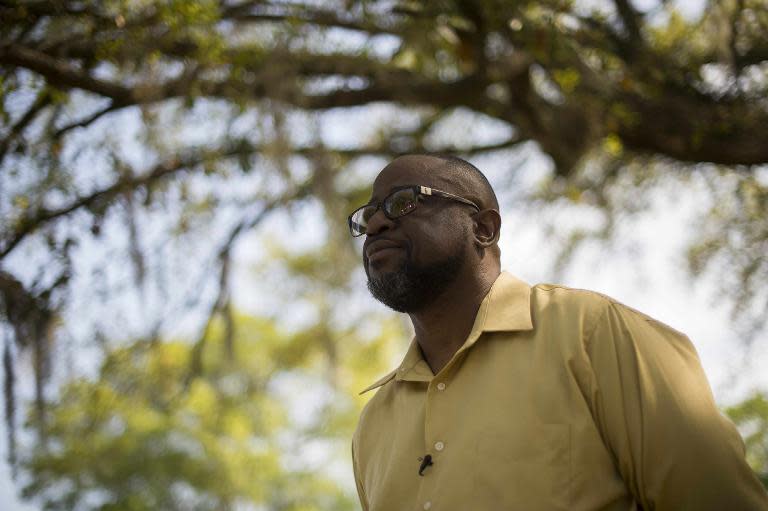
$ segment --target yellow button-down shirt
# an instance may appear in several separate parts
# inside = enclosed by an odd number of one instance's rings
[[[503,272],[480,305],[474,325],[464,344],[442,370],[434,376],[414,340],[399,367],[366,390],[380,388],[362,411],[352,444],[354,472],[364,511],[444,511],[525,510],[612,511],[637,509],[665,511],[701,510],[736,511],[768,510],[768,496],[744,460],[743,442],[734,426],[719,413],[693,346],[685,336],[650,318],[597,293],[549,285],[530,286]],[[431,456],[432,466],[422,463],[426,455]]]

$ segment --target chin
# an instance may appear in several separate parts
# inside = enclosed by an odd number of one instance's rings
[[[394,261],[390,258],[385,259],[372,262],[365,258],[363,266],[368,279],[380,277],[386,275],[401,273],[404,273],[406,268],[406,261]]]

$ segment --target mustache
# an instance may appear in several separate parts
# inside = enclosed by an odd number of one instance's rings
[[[363,246],[362,252],[364,265],[367,272],[369,250],[373,247],[373,252],[378,251],[377,244],[382,248],[399,248],[404,250],[406,255],[406,259],[410,258],[412,252],[412,248],[411,244],[404,240],[398,240],[379,235],[377,236],[367,238]]]

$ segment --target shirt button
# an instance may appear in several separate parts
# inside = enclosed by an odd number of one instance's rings
[[[441,382],[437,384],[437,389],[441,391],[445,390],[446,386],[447,385],[443,382]]]
[[[426,501],[423,506],[424,511],[425,510],[429,510],[430,509],[432,505],[431,501]]]
[[[437,442],[436,442],[434,446],[437,451],[442,451],[444,448],[444,443],[439,441]]]

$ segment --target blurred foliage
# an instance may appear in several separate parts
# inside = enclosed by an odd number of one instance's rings
[[[697,241],[688,249],[688,265],[695,276],[715,268],[731,268],[727,273],[720,272],[720,289],[723,295],[732,299],[735,304],[734,314],[754,318],[756,320],[744,322],[745,338],[753,340],[764,325],[764,318],[768,317],[768,269],[765,261],[768,250],[768,186],[751,175],[721,176],[716,189],[711,190],[715,198],[714,205],[702,220]]]
[[[747,460],[764,485],[768,490],[768,400],[763,393],[755,393],[744,401],[726,409],[726,413],[739,427],[745,442],[747,453]]]
[[[344,228],[346,213],[367,200],[372,174],[391,158],[406,152],[439,151],[496,163],[493,172],[508,189],[517,191],[516,205],[552,227],[548,237],[561,269],[586,240],[612,241],[625,218],[645,214],[662,192],[675,204],[682,189],[696,194],[697,222],[687,234],[690,275],[716,275],[732,308],[739,339],[753,339],[765,329],[768,307],[768,144],[767,64],[768,5],[765,0],[703,0],[697,11],[684,1],[645,2],[642,10],[626,0],[600,2],[464,0],[416,1],[379,0],[311,2],[275,0],[0,0],[0,310],[4,339],[6,420],[10,427],[10,462],[15,465],[16,379],[29,352],[35,403],[28,423],[40,445],[39,459],[84,448],[56,433],[66,422],[61,414],[102,391],[122,407],[152,408],[161,397],[112,387],[122,371],[59,388],[66,359],[74,372],[86,372],[71,354],[85,347],[108,362],[116,357],[143,357],[148,366],[163,357],[165,344],[190,366],[181,394],[158,416],[169,436],[190,410],[189,397],[200,388],[217,397],[227,394],[212,375],[211,353],[226,353],[234,375],[246,371],[238,351],[268,353],[270,342],[242,337],[251,326],[268,339],[285,337],[277,327],[302,325],[294,341],[305,346],[275,359],[299,376],[312,373],[304,351],[323,347],[318,381],[335,388],[345,385],[344,364],[367,383],[373,368],[353,366],[344,351],[366,347],[381,333],[355,293],[361,286],[355,246]],[[212,488],[190,463],[177,494],[149,495],[163,474],[152,475],[135,506],[171,506],[186,494],[202,506],[268,498],[241,487],[237,469]],[[123,466],[62,485],[75,498],[99,484],[114,484],[113,501],[125,490],[117,481],[133,458],[127,456]],[[236,312],[235,294],[255,280],[264,291],[262,319],[252,325]],[[194,436],[222,437],[227,445],[241,442],[221,424],[197,424]],[[535,182],[517,189],[526,161],[546,156]],[[101,428],[102,435],[124,427],[139,446],[142,433],[122,417]],[[259,430],[256,411],[243,407],[252,435],[267,439],[281,428]],[[27,466],[51,481],[62,480],[42,461]],[[274,478],[288,481],[287,469],[274,457]],[[181,448],[156,454],[159,458],[193,456]],[[280,453],[242,448],[243,459]],[[29,494],[55,494],[54,486],[32,486]],[[593,218],[588,225],[560,221],[566,216]],[[87,449],[123,449],[108,439]],[[273,402],[269,384],[254,401]],[[348,416],[335,408],[323,417],[346,421]],[[356,324],[369,326],[347,339],[342,336]],[[337,495],[308,483],[303,491]],[[225,463],[226,448],[211,448]],[[251,266],[250,280],[242,278],[243,266]]]
[[[24,489],[24,495],[42,500],[45,509],[75,510],[88,509],[114,510],[273,509],[300,511],[326,509],[356,509],[356,494],[322,469],[347,462],[349,440],[362,400],[357,393],[372,376],[385,370],[390,339],[402,334],[392,319],[380,319],[378,335],[364,336],[352,329],[325,333],[343,341],[338,347],[335,386],[329,386],[319,367],[327,356],[317,326],[291,333],[279,330],[271,320],[238,315],[236,319],[235,356],[222,349],[207,349],[200,373],[192,373],[192,346],[187,342],[135,343],[108,352],[96,378],[78,378],[64,384],[46,425],[47,442],[25,452],[20,461],[32,480]],[[210,331],[213,337],[221,336],[221,323]],[[329,452],[318,455],[316,447],[322,443]]]

